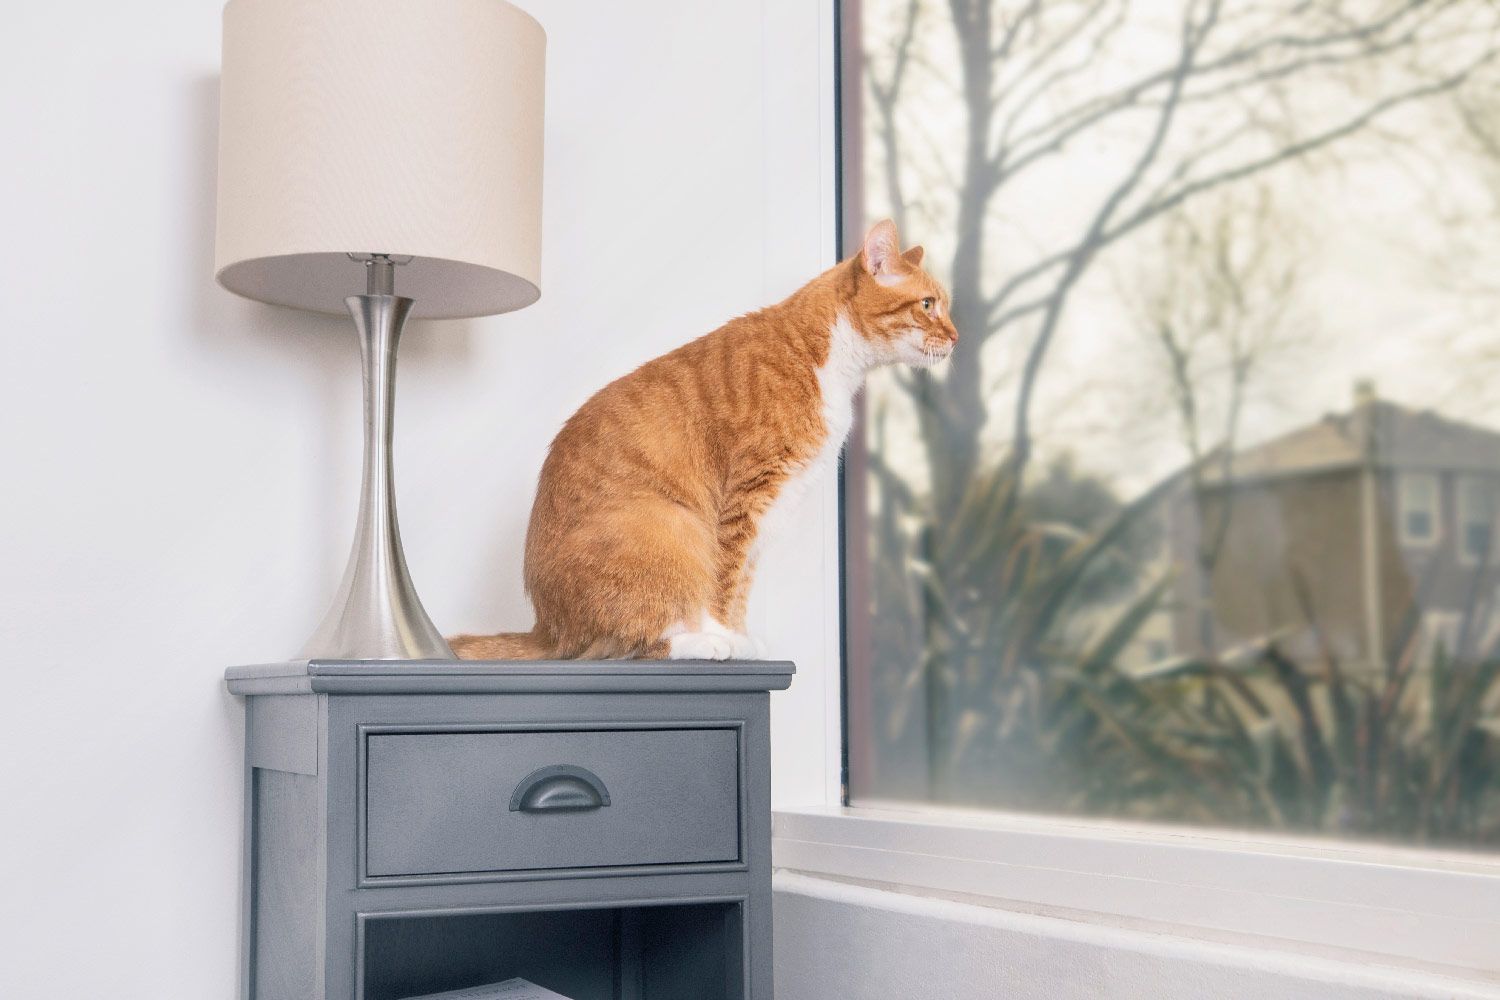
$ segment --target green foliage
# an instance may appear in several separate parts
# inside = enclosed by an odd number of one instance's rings
[[[874,623],[876,702],[887,710],[879,738],[889,756],[921,747],[927,771],[907,789],[937,801],[1051,812],[1329,833],[1424,842],[1500,844],[1500,655],[1492,649],[1468,661],[1422,646],[1414,615],[1393,641],[1388,664],[1374,677],[1349,671],[1319,640],[1319,655],[1294,658],[1284,635],[1272,635],[1215,656],[1146,659],[1141,631],[1169,610],[1172,566],[1149,570],[1144,542],[1173,480],[1126,504],[1100,499],[1101,485],[1057,466],[1035,491],[1019,491],[1003,462],[971,481],[950,518],[936,519],[926,501],[875,459]],[[1081,482],[1080,501],[1067,503],[1072,484]]]

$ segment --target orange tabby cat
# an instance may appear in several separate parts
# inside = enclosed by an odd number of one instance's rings
[[[852,422],[854,398],[872,367],[899,362],[928,367],[949,355],[957,339],[944,289],[921,268],[921,247],[901,252],[895,225],[886,220],[871,228],[859,253],[816,278],[785,301],[733,321],[611,383],[586,402],[556,436],[542,470],[525,547],[525,583],[538,619],[531,633],[455,637],[450,643],[460,657],[479,659],[616,658],[726,659],[759,657],[760,645],[745,634],[746,604],[757,551],[785,520],[816,478],[833,470]]]

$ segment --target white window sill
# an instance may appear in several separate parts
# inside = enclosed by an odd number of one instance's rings
[[[1443,973],[1486,982],[1500,982],[1500,859],[1371,845],[1256,837],[1177,828],[1140,828],[1105,822],[955,811],[915,810],[894,807],[779,810],[773,819],[773,863],[777,868],[1034,913],[1186,935]]]

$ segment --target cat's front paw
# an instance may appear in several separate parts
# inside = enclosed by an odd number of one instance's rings
[[[730,659],[734,654],[734,644],[729,636],[706,632],[686,632],[670,637],[668,658],[686,660],[711,660],[720,661]]]
[[[716,635],[727,639],[730,645],[730,658],[737,660],[761,660],[766,658],[766,649],[763,643],[745,633],[736,631],[709,617],[704,622],[703,629],[705,633]]]
[[[767,651],[763,642],[752,636],[740,633],[735,633],[730,636],[732,651],[732,657],[737,660],[763,660],[767,658]]]

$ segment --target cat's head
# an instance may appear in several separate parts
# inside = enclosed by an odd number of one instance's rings
[[[950,356],[959,336],[949,313],[949,293],[921,267],[923,248],[915,245],[902,253],[895,224],[887,219],[871,227],[850,267],[854,270],[855,292],[850,302],[850,321],[867,343],[876,364],[903,363],[929,368]]]

